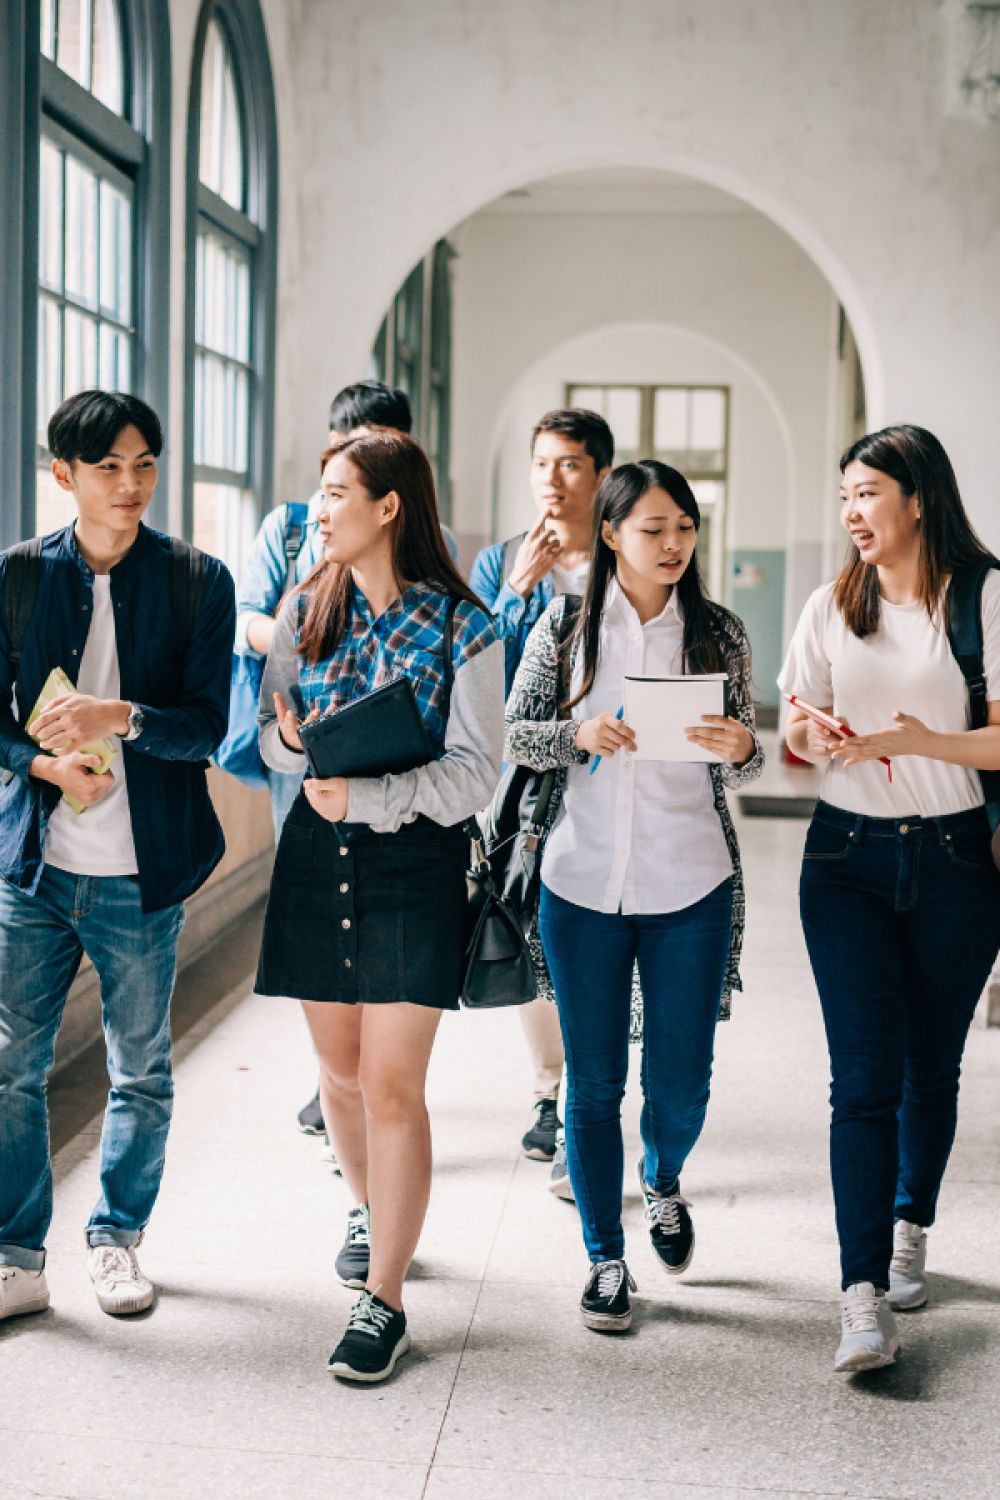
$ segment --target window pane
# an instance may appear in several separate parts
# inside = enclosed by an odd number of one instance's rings
[[[68,307],[65,310],[65,370],[63,396],[69,396],[81,390],[93,388],[97,383],[97,321]]]
[[[69,524],[76,517],[76,507],[71,493],[64,490],[57,484],[49,468],[39,468],[36,473],[35,534],[41,536],[62,528]]]
[[[213,21],[208,26],[203,60],[199,152],[199,177],[204,184],[240,211],[244,211],[243,170],[244,153],[235,79],[227,47],[218,24]]]
[[[721,512],[723,503],[725,486],[722,482],[711,480],[696,480],[691,483],[691,487],[700,508],[704,514],[709,514],[714,511]]]
[[[54,61],[56,54],[56,0],[41,0],[41,50],[44,55]]]
[[[61,314],[59,303],[43,295],[39,301],[39,331],[36,430],[37,440],[42,446],[46,446],[48,420],[62,399],[62,355]]]
[[[119,114],[123,113],[124,103],[122,42],[117,0],[93,0],[93,26],[92,91],[97,98],[110,109]]]
[[[129,338],[122,331],[106,323],[101,323],[99,331],[99,356],[100,386],[104,389],[114,391],[128,391],[130,384],[130,361]]]
[[[698,452],[721,454],[725,443],[725,403],[723,391],[697,389],[691,392],[691,429],[690,448]]]
[[[247,262],[241,259],[237,263],[236,294],[236,327],[233,351],[237,358],[248,364],[250,360],[250,307],[249,266]]]
[[[199,548],[223,559],[238,576],[253,539],[255,528],[255,516],[252,493],[235,486],[196,481],[194,489],[193,543]]]
[[[39,274],[42,282],[55,290],[61,290],[63,269],[63,155],[54,144],[43,137],[40,144],[40,210],[39,233]]]
[[[600,387],[572,386],[569,391],[569,399],[571,406],[585,408],[593,411],[602,416],[606,415],[605,410],[606,391]]]
[[[85,88],[90,88],[90,6],[87,0],[59,0],[58,11],[56,60],[59,67]]]
[[[682,389],[656,389],[654,407],[654,442],[657,450],[682,451],[688,448],[688,392]]]
[[[97,192],[98,184],[96,176],[72,156],[68,156],[66,162],[66,292],[91,305],[97,305],[98,260],[97,255]]]
[[[607,408],[604,414],[614,435],[617,462],[626,462],[639,456],[640,436],[640,390],[634,387],[611,388],[607,393]]]
[[[127,197],[108,182],[102,181],[100,185],[100,245],[101,305],[124,325],[131,322],[130,292],[131,286],[130,204]]]

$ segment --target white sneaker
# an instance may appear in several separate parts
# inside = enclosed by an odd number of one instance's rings
[[[153,1285],[140,1269],[133,1247],[100,1245],[91,1247],[88,1256],[88,1269],[101,1310],[112,1315],[129,1315],[144,1311],[152,1304],[154,1293]]]
[[[842,1338],[835,1357],[835,1372],[851,1373],[892,1365],[900,1346],[896,1323],[883,1291],[869,1282],[850,1284],[842,1298]]]
[[[10,1317],[42,1311],[49,1306],[50,1296],[44,1269],[35,1272],[4,1264],[0,1268],[0,1320]]]
[[[926,1264],[927,1234],[922,1227],[900,1220],[894,1226],[894,1246],[889,1275],[890,1282],[887,1300],[892,1308],[899,1310],[916,1310],[927,1303]]]

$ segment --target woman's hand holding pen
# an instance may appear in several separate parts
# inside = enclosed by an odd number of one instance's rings
[[[275,712],[278,720],[279,732],[282,740],[289,748],[302,752],[299,731],[303,723],[307,723],[318,717],[318,708],[314,707],[303,721],[296,714],[294,708],[288,705],[280,693],[274,693],[273,698]]]
[[[576,733],[575,747],[590,754],[604,758],[612,756],[621,748],[634,751],[636,747],[635,735],[631,728],[615,715],[604,713],[582,723]]]
[[[830,758],[835,750],[844,745],[851,729],[845,720],[839,720],[844,726],[845,734],[840,734],[811,718],[804,717],[806,748],[812,761],[824,761]]]
[[[830,754],[838,763],[848,766],[867,760],[891,760],[903,755],[933,756],[935,735],[923,722],[914,716],[897,711],[892,715],[894,726],[884,730],[839,741]]]
[[[330,822],[341,822],[346,818],[348,809],[348,782],[346,778],[340,777],[321,779],[307,777],[303,783],[303,791],[310,805],[318,815]]]
[[[740,766],[750,760],[755,750],[755,742],[752,735],[738,719],[717,715],[702,715],[700,725],[685,728],[686,738],[691,742],[717,755],[730,764]]]

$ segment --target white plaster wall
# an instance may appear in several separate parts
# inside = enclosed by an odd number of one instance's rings
[[[283,452],[295,452],[299,489],[308,483],[315,440],[331,390],[358,374],[387,301],[410,265],[439,236],[503,191],[554,172],[603,165],[658,166],[689,173],[737,193],[786,228],[826,272],[847,309],[863,352],[872,421],[906,418],[935,428],[953,454],[973,514],[992,541],[1000,545],[1000,456],[995,439],[995,394],[1000,378],[1000,306],[995,290],[1000,244],[998,128],[948,117],[944,7],[933,0],[634,0],[382,0],[289,0],[288,6],[267,5],[269,26],[281,11],[294,79],[294,143],[285,137],[282,158],[300,201],[300,263],[287,299],[297,334],[288,334],[280,375]]]
[[[489,531],[490,480],[498,426],[515,386],[556,347],[570,344],[562,366],[565,380],[586,378],[678,381],[716,379],[739,384],[736,419],[742,422],[746,402],[770,401],[772,438],[776,421],[783,426],[779,498],[762,512],[768,546],[820,537],[823,499],[830,485],[825,441],[834,299],[828,282],[788,235],[757,213],[510,216],[486,212],[470,220],[456,236],[455,288],[454,513],[459,530]],[[605,341],[581,348],[577,341],[604,324],[670,324],[675,335]],[[740,464],[736,484],[760,495],[768,492],[773,466],[760,450]],[[547,399],[541,406],[521,408],[521,443],[545,405],[563,404],[562,385],[551,362],[544,365]],[[505,484],[516,483],[507,467]]]
[[[756,373],[728,350],[686,330],[650,325],[625,325],[595,331],[561,346],[532,367],[518,383],[505,406],[496,454],[498,477],[497,536],[511,536],[534,522],[536,513],[527,484],[529,435],[540,413],[563,403],[566,382],[704,383],[729,385],[731,393],[730,462],[727,531],[728,548],[784,549],[791,499],[792,459],[782,415]]]

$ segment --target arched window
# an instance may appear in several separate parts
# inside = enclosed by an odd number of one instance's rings
[[[276,137],[273,90],[266,36],[256,0],[207,0],[202,11],[195,45],[188,154],[188,279],[186,532],[199,547],[222,557],[237,571],[269,497],[273,449],[273,385],[275,292]]]
[[[43,533],[67,522],[73,506],[51,478],[46,440],[47,419],[65,396],[92,386],[136,392],[152,403],[166,420],[168,251],[166,231],[169,179],[169,31],[164,5],[131,0],[40,0],[37,261],[37,333],[34,414],[36,482],[25,529]]]

